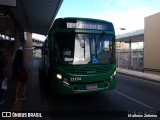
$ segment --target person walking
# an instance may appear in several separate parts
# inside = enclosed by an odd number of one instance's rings
[[[15,56],[13,60],[12,67],[12,71],[13,75],[11,79],[12,81],[16,81],[16,97],[15,102],[19,101],[20,100],[26,100],[26,95],[25,97],[27,85],[28,79],[26,68],[26,64],[24,58],[23,51],[21,50],[17,50]]]

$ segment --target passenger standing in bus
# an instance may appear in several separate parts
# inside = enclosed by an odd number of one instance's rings
[[[24,59],[23,52],[22,50],[17,50],[15,56],[15,58],[13,60],[12,67],[12,71],[13,75],[11,79],[12,81],[16,81],[16,98],[15,102],[19,101],[20,100],[26,100],[26,99],[25,95],[28,81],[28,77],[26,69],[26,64]]]

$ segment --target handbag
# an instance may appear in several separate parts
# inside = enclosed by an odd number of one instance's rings
[[[5,78],[2,82],[2,88],[3,90],[7,90],[7,78]]]

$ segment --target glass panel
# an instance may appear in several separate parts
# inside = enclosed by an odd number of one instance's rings
[[[112,40],[113,36],[109,35],[105,35],[101,34],[103,35],[94,35],[90,37],[91,39],[90,38],[91,44],[91,52],[92,60],[92,64],[105,64],[110,63],[110,60],[112,56]]]
[[[73,64],[88,64],[90,60],[90,48],[89,39],[89,35],[87,34],[76,34],[75,37],[75,47],[74,56],[74,60]]]
[[[62,34],[58,33],[60,34],[56,34],[57,45],[56,43],[55,46],[56,60],[63,64],[81,65],[88,64],[108,64],[113,62],[115,50],[113,49],[114,44],[112,44],[114,39],[113,40],[113,35],[97,34],[82,34],[60,33]]]
[[[63,64],[72,64],[73,62],[74,56],[73,58],[74,52],[74,40],[75,42],[74,37],[74,35],[70,33],[57,33],[55,37],[56,41],[55,48],[55,57],[56,61],[57,61]]]

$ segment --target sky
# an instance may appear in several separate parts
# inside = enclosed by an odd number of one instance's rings
[[[100,19],[112,22],[114,25],[116,31],[116,35],[120,34],[125,33],[139,29],[143,29],[144,27],[144,18],[153,14],[160,12],[160,0],[63,0],[63,2],[57,14],[56,18],[65,17],[78,17],[91,18]],[[125,30],[120,30],[120,28],[125,28]]]

